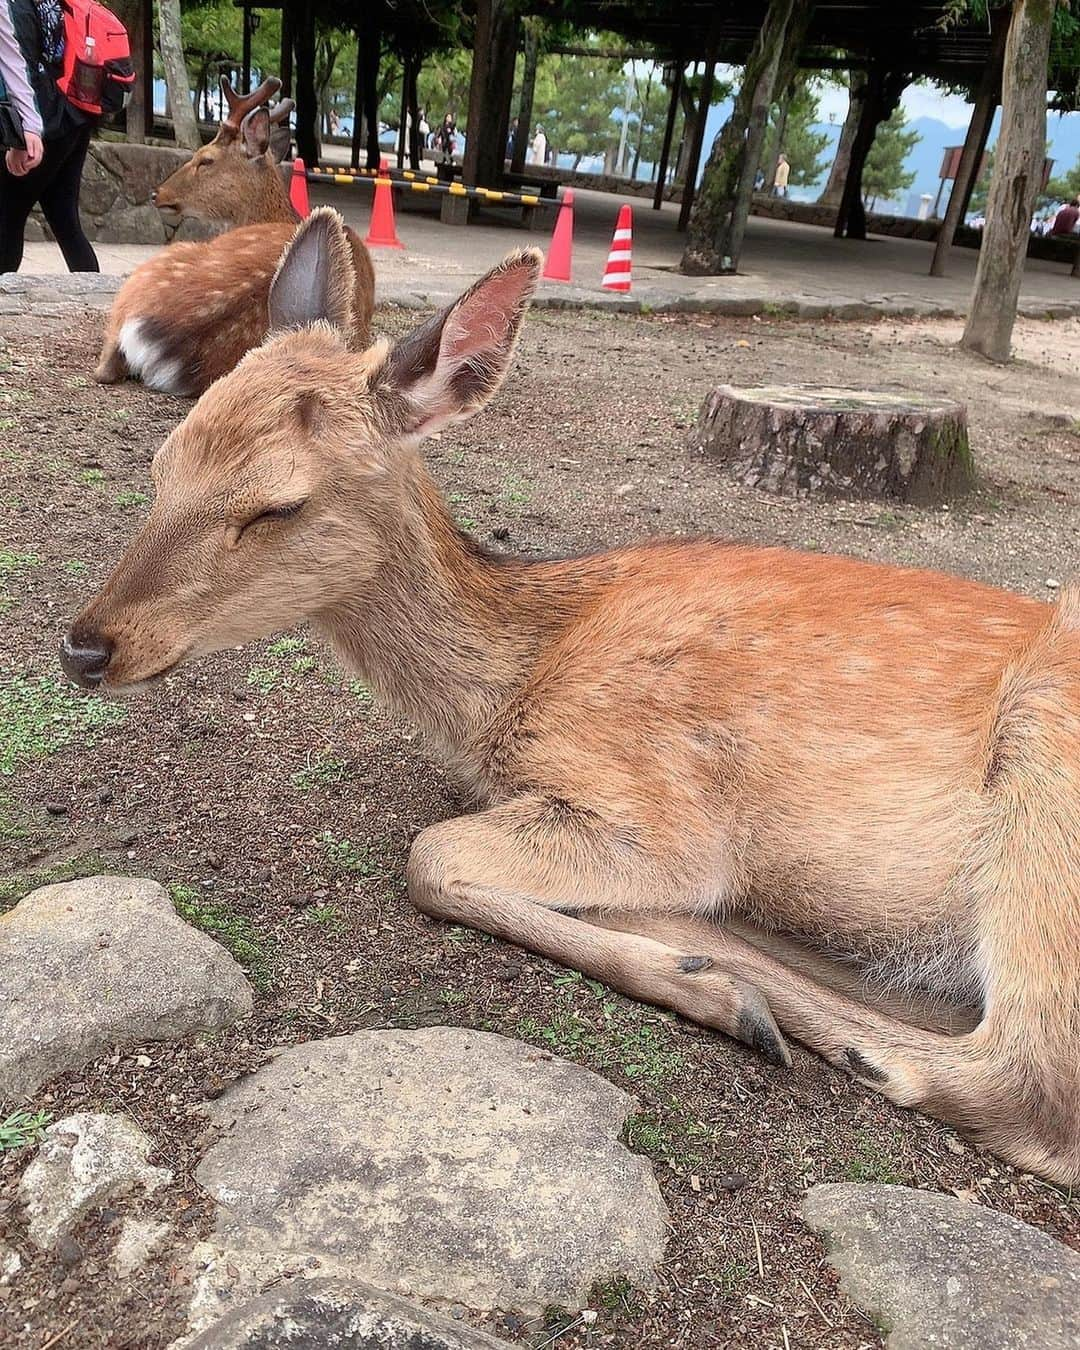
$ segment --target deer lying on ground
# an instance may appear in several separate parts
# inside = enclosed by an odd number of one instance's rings
[[[298,231],[270,288],[271,338],[202,398],[154,458],[155,501],[147,521],[63,641],[62,666],[80,684],[113,692],[138,689],[191,660],[310,620],[342,661],[427,734],[482,806],[476,813],[429,827],[413,843],[407,868],[411,900],[429,915],[482,929],[749,1043],[778,1065],[791,1062],[780,1028],[891,1099],[941,1117],[1015,1164],[1066,1185],[1080,1184],[1080,593],[1068,588],[1056,607],[948,575],[706,540],[658,542],[560,562],[492,557],[458,529],[416,450],[424,436],[481,408],[502,382],[542,259],[535,250],[515,254],[395,346],[348,350],[356,274],[339,217],[319,210]],[[935,1000],[976,1009],[967,1026],[934,1013]]]
[[[214,139],[169,177],[154,196],[158,207],[174,215],[232,222],[237,227],[207,242],[172,244],[138,267],[119,291],[109,318],[94,379],[111,384],[131,374],[160,392],[193,396],[202,392],[264,338],[268,327],[267,297],[274,270],[299,221],[286,193],[272,145],[276,127],[285,122],[285,150],[288,146],[287,119],[293,101],[284,99],[271,110],[265,105],[281,83],[268,78],[251,95],[241,96],[221,77],[229,111]],[[361,349],[369,343],[375,278],[368,253],[358,236],[348,230],[355,277],[351,346]]]

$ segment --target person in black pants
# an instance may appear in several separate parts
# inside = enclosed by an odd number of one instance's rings
[[[25,147],[9,149],[0,165],[0,272],[17,271],[22,260],[24,227],[35,204],[40,204],[70,271],[99,272],[98,260],[82,229],[78,209],[80,182],[94,120],[72,107],[55,86],[63,48],[63,19],[58,0],[0,0],[0,73],[22,121]]]

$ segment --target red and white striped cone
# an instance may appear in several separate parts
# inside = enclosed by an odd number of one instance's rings
[[[601,284],[604,288],[628,293],[631,289],[632,211],[629,204],[623,204],[620,209],[610,251]]]

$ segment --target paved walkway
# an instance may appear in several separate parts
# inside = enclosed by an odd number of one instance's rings
[[[634,288],[630,298],[603,293],[599,286],[619,205],[618,197],[580,189],[575,193],[574,286],[545,283],[540,303],[599,306],[618,309],[699,310],[734,313],[790,311],[805,317],[872,317],[876,314],[957,316],[966,311],[975,271],[976,253],[954,248],[950,276],[939,280],[927,276],[933,246],[923,242],[880,237],[861,242],[834,239],[830,231],[795,223],[751,217],[739,276],[719,278],[686,278],[675,271],[684,238],[676,232],[677,206],[668,203],[658,213],[644,200],[634,203]],[[533,230],[526,231],[506,208],[482,210],[479,221],[465,228],[441,225],[436,200],[418,193],[396,193],[398,232],[405,250],[379,249],[374,254],[381,300],[409,305],[437,304],[457,293],[512,248],[534,244],[546,249],[556,212],[538,211]],[[1080,284],[1062,264],[1028,260],[1021,297],[1021,313],[1034,317],[1067,317],[1080,313]],[[312,186],[312,204],[328,202],[341,209],[349,223],[366,233],[372,188],[318,184]],[[103,271],[122,276],[155,250],[149,246],[97,245]],[[52,244],[28,244],[22,270],[39,274],[62,272],[62,260]]]

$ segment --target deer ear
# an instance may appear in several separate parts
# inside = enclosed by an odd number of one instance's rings
[[[251,159],[263,157],[270,145],[270,118],[268,110],[265,106],[259,106],[248,112],[241,122],[241,140],[245,156]]]
[[[377,392],[388,404],[389,422],[403,435],[421,437],[450,422],[462,420],[484,405],[500,386],[508,368],[527,305],[541,274],[542,254],[537,248],[515,252],[470,288],[456,303],[409,334],[391,350],[377,382]]]
[[[301,224],[282,256],[271,284],[269,296],[270,329],[273,333],[324,322],[338,329],[346,339],[351,335],[354,325],[354,297],[356,278],[351,248],[341,216],[330,207],[319,207]]]

